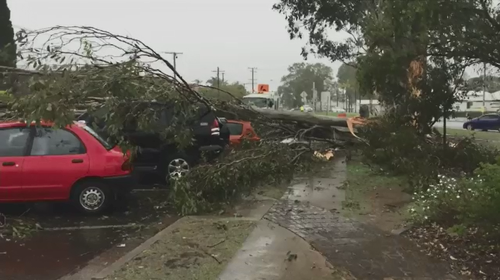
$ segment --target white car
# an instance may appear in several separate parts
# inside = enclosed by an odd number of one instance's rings
[[[347,110],[337,107],[331,107],[331,112],[336,113],[345,113],[346,111]]]
[[[304,108],[304,112],[313,112],[313,108],[309,105],[305,105],[303,106]]]

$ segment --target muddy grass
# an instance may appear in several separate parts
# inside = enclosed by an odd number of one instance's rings
[[[500,279],[500,262],[497,257],[500,255],[500,239],[497,230],[492,237],[491,234],[477,229],[470,229],[466,230],[460,235],[453,231],[435,224],[412,228],[404,234],[415,241],[421,248],[428,255],[443,259],[447,259],[453,268],[461,274],[471,279]],[[491,238],[484,238],[490,234]]]
[[[402,234],[413,241],[426,255],[439,259],[446,260],[457,274],[461,275],[467,279],[500,279],[500,262],[497,258],[500,254],[500,239],[498,234],[493,238],[485,238],[486,233],[479,230],[469,229],[464,234],[458,234],[450,229],[436,224],[422,225],[415,225],[407,231],[401,231],[408,223],[409,216],[407,209],[412,197],[404,191],[407,184],[405,178],[385,175],[376,168],[371,168],[358,161],[354,160],[347,164],[347,182],[344,187],[346,194],[346,200],[343,206],[344,214],[353,218],[373,225],[383,230]]]
[[[411,196],[403,191],[407,185],[405,178],[399,177],[389,176],[374,168],[371,168],[357,160],[352,160],[347,165],[347,181],[344,186],[346,194],[346,199],[343,204],[343,213],[346,215],[374,225],[385,231],[397,230],[404,226],[405,222],[408,217],[407,205],[411,202]]]
[[[238,250],[253,228],[254,223],[249,221],[230,221],[199,218],[190,218],[183,221],[174,231],[140,254],[119,271],[106,279],[134,280],[143,279],[182,280],[184,279],[201,280],[215,280],[225,267],[227,263]]]

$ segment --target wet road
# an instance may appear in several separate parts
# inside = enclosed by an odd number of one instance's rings
[[[37,223],[44,229],[35,232],[24,238],[13,238],[6,235],[0,236],[0,279],[13,280],[56,280],[85,266],[94,258],[111,249],[115,252],[106,258],[99,260],[104,266],[106,262],[111,263],[134,248],[142,242],[175,221],[177,218],[167,203],[167,196],[166,192],[137,192],[127,206],[100,217],[84,216],[74,211],[72,207],[64,204],[17,205],[1,206],[0,213],[7,214],[7,221],[13,225],[23,228],[21,222],[27,225]]]
[[[119,243],[125,238],[126,232],[122,232],[109,229],[100,229],[96,230],[81,230],[73,231],[41,232],[28,239],[19,241],[0,241],[0,248],[5,254],[0,255],[0,279],[19,280],[33,279],[34,280],[50,280],[57,279],[83,266],[93,258],[108,249]]]

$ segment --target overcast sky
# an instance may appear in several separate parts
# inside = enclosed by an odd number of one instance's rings
[[[272,5],[278,0],[7,0],[11,13],[11,20],[16,28],[36,29],[56,25],[88,25],[140,39],[158,51],[172,51],[183,52],[177,61],[177,67],[183,77],[190,81],[197,79],[206,80],[215,75],[214,71],[218,66],[225,71],[226,80],[243,82],[250,89],[251,72],[247,67],[257,67],[256,83],[269,83],[271,92],[277,89],[281,77],[287,73],[286,68],[295,62],[303,61],[300,52],[304,42],[289,39],[284,16],[272,10]],[[325,59],[316,59],[310,56],[309,62],[322,62],[333,67],[335,73],[341,63],[333,63]]]

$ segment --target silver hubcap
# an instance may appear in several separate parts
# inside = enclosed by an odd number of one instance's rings
[[[80,198],[80,203],[84,209],[89,210],[96,210],[100,208],[103,204],[105,200],[105,196],[103,192],[98,188],[92,187],[88,187],[81,193]]]
[[[183,158],[179,158],[171,161],[168,165],[168,174],[169,178],[174,179],[178,179],[185,175],[189,172],[190,167],[186,160],[182,159]]]

